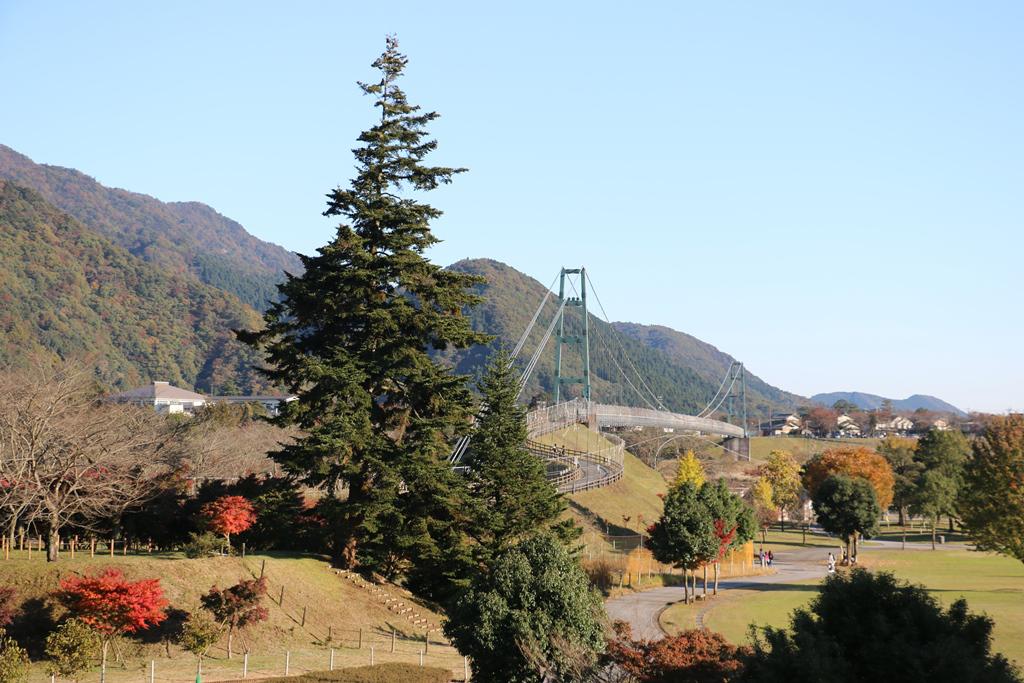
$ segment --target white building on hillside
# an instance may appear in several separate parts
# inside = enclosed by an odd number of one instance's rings
[[[183,413],[193,414],[195,410],[209,402],[207,398],[197,393],[171,385],[166,381],[155,381],[150,384],[109,396],[108,400],[120,403],[128,403],[143,406],[153,407],[157,412],[174,414]]]

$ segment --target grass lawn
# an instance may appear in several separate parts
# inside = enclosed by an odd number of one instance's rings
[[[993,554],[959,550],[867,550],[861,554],[862,565],[868,568],[892,571],[898,576],[911,582],[924,584],[944,606],[963,596],[972,611],[987,613],[995,622],[993,649],[1024,665],[1024,565],[1014,560]],[[807,603],[817,592],[815,581],[795,584],[768,584],[753,590],[733,590],[718,599],[704,616],[704,625],[723,634],[733,642],[745,642],[748,624],[752,622],[779,627],[787,625],[792,610]],[[677,605],[663,612],[662,622],[666,629],[693,628],[698,607]]]
[[[863,446],[874,450],[881,440],[874,438],[853,439],[847,440],[817,439],[795,436],[773,436],[769,437],[751,437],[750,442],[751,459],[755,461],[766,460],[771,451],[776,450],[789,451],[800,464],[813,456],[827,449],[842,446]]]

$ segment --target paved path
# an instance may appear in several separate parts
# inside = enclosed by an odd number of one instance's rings
[[[633,637],[640,639],[661,639],[665,634],[659,623],[659,616],[665,608],[682,600],[684,596],[684,590],[680,585],[627,594],[605,602],[606,611],[611,619],[626,621],[631,625]],[[804,549],[775,550],[774,573],[720,580],[719,591],[769,584],[788,583],[825,577],[828,548],[815,547]],[[712,605],[708,605],[698,616],[699,621]]]
[[[682,587],[672,586],[628,594],[606,601],[605,606],[610,619],[626,621],[631,625],[634,638],[659,639],[665,635],[659,623],[659,615],[667,607],[683,600],[684,592]],[[719,581],[719,591],[769,584],[782,584],[822,578],[827,575],[826,561],[830,547],[819,547],[775,549],[774,574],[762,575],[723,580]],[[891,540],[861,541],[860,548],[862,552],[874,549],[898,549],[902,547],[901,541]],[[931,550],[930,542],[907,542],[906,550]],[[963,543],[937,544],[937,550],[954,550],[970,547]],[[710,602],[697,614],[697,625],[702,627],[704,615],[716,605]],[[838,557],[839,545],[838,540],[832,551]],[[814,533],[818,541],[826,537],[822,534]]]

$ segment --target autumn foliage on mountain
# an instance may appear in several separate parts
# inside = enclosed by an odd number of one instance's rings
[[[879,504],[883,510],[887,509],[893,501],[895,478],[892,468],[884,457],[872,450],[862,446],[831,448],[809,460],[804,466],[803,485],[813,497],[818,488],[828,477],[839,474],[862,478],[868,481],[875,493]]]
[[[138,258],[49,204],[34,192],[0,179],[0,327],[0,367],[27,368],[40,353],[66,359],[77,358],[95,367],[96,379],[116,387],[128,388],[157,379],[184,387],[224,393],[265,391],[270,385],[255,372],[259,357],[235,340],[232,330],[259,324],[256,312],[228,293],[199,281],[193,275]]]

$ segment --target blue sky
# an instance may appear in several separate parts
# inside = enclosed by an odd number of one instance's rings
[[[430,256],[441,264],[479,255],[504,261],[547,283],[561,265],[587,265],[611,318],[672,326],[719,346],[771,383],[799,393],[854,389],[901,398],[911,393],[933,393],[966,409],[1024,409],[1022,229],[1024,216],[1024,5],[1018,2],[556,3],[242,3],[71,3],[0,0],[0,141],[40,162],[79,168],[102,182],[172,200],[203,200],[262,238],[308,253],[330,238],[334,225],[320,216],[326,192],[352,176],[351,147],[374,113],[353,82],[374,78],[369,65],[393,31],[411,60],[404,86],[411,100],[443,114],[432,130],[441,144],[435,161],[472,169],[430,200],[446,212],[435,228],[443,241]]]

